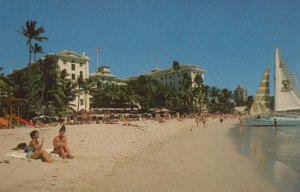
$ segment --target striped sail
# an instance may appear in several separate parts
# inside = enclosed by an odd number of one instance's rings
[[[251,115],[256,115],[265,113],[269,112],[271,108],[270,95],[270,87],[269,80],[270,66],[268,65],[265,71],[262,79],[260,83],[259,88],[256,93],[256,95],[254,99],[254,101],[251,107],[250,112]]]
[[[275,51],[275,95],[274,110],[277,111],[300,110],[300,95],[297,88],[295,81],[292,77],[292,76],[288,69],[287,65],[282,57],[279,49],[277,45]]]

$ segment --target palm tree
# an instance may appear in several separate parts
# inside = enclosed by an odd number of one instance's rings
[[[58,67],[55,63],[57,62],[55,62],[57,58],[50,56],[48,56],[42,61],[39,60],[41,68],[39,73],[35,74],[37,78],[35,78],[34,83],[35,87],[37,85],[39,86],[33,90],[36,91],[35,97],[37,101],[40,101],[40,110],[42,105],[45,107],[45,113],[49,113],[47,112],[52,108],[53,108],[54,103],[57,103],[63,95],[62,91],[59,86],[60,86]]]
[[[176,97],[177,94],[176,93],[174,90],[175,89],[168,88],[170,89],[167,89],[164,96],[165,102],[165,107],[166,107],[173,110],[175,108],[177,108]]]
[[[181,70],[180,65],[178,61],[174,60],[173,63],[172,67],[173,71],[172,75],[173,77],[172,76],[173,82],[173,91],[175,89],[174,85],[175,87],[175,74],[179,72]]]
[[[9,87],[10,82],[8,78],[4,74],[0,74],[0,97],[4,95],[6,95],[7,98],[8,95],[10,91],[11,93],[10,85]],[[4,70],[2,69],[4,68],[0,67],[0,71]]]
[[[203,79],[201,75],[196,75],[194,82],[195,82],[195,86],[193,92],[194,90],[195,103],[199,112],[204,112],[202,111],[206,108],[206,104],[208,103],[208,86],[204,85],[204,83]]]
[[[78,101],[77,108],[77,112],[79,112],[80,100],[80,96],[83,90],[82,88],[84,83],[83,75],[81,73],[77,80],[78,88]]]
[[[44,53],[42,49],[42,46],[41,46],[37,43],[36,42],[32,48],[34,55],[34,61],[36,61],[36,57],[39,56],[39,53]]]
[[[181,95],[183,99],[184,103],[185,110],[188,112],[191,112],[191,107],[193,107],[193,99],[194,101],[192,86],[192,81],[190,77],[185,73],[183,75],[182,82],[182,86]]]
[[[84,100],[85,106],[85,110],[88,110],[86,109],[87,107],[87,98],[89,93],[94,86],[95,88],[95,83],[92,78],[90,78],[83,80],[83,83],[81,84],[84,94]]]
[[[213,112],[217,112],[219,109],[218,104],[219,106],[219,103],[220,91],[221,93],[220,89],[214,86],[210,88],[209,91],[210,105],[211,105],[210,107],[212,111]]]
[[[77,106],[75,104],[71,104],[71,102],[75,100],[76,96],[76,91],[73,91],[76,89],[77,85],[77,83],[70,79],[65,78],[70,75],[65,71],[65,69],[61,71],[59,77],[59,83],[60,81],[58,88],[60,90],[63,92],[62,96],[59,101],[60,102],[55,103],[57,109],[61,109],[57,112],[64,114],[68,110],[74,111],[73,107]]]
[[[145,111],[150,107],[150,105],[153,103],[154,97],[158,87],[158,81],[155,80],[151,78],[151,76],[144,75],[140,75],[138,79],[129,81],[127,85],[129,90],[133,90],[134,93],[132,94],[137,95],[134,97],[137,104],[138,102],[144,112]]]
[[[230,112],[230,111],[232,107],[233,101],[232,103],[233,97],[232,91],[229,90],[225,88],[221,90],[220,100],[221,106],[221,112],[226,112],[226,113]]]
[[[20,31],[19,32],[24,35],[27,39],[26,45],[28,45],[29,49],[29,65],[31,62],[32,44],[32,40],[38,41],[40,42],[49,38],[45,37],[40,37],[40,34],[44,33],[45,31],[43,27],[36,28],[36,24],[37,22],[33,20],[29,20],[31,21],[26,21],[25,27],[21,26],[22,30]]]

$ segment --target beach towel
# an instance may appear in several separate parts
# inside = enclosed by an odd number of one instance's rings
[[[26,152],[25,154],[24,150],[15,150],[13,151],[9,151],[6,155],[6,156],[14,158],[24,159],[28,159],[26,157]],[[43,149],[46,151],[50,154],[51,157],[59,157],[59,155],[57,154],[52,153],[53,149]]]
[[[23,151],[9,151],[6,155],[6,156],[14,158],[24,159],[28,159],[26,157],[26,153]]]

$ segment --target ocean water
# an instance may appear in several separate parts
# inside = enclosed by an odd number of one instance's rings
[[[256,163],[260,171],[277,187],[281,190],[287,192],[300,192],[300,126],[278,127],[277,131],[274,127],[243,127],[237,126],[239,127],[232,128],[229,133],[232,137],[237,149],[237,151],[247,156]]]

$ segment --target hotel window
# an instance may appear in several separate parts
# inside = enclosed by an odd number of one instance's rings
[[[80,100],[80,105],[83,105],[85,103],[83,101],[85,100],[81,99]]]
[[[178,72],[178,77],[180,77],[180,74]]]
[[[82,65],[84,64],[80,63],[80,67],[84,66]]]
[[[83,77],[83,73],[84,72],[80,71],[80,77]]]
[[[74,74],[71,75],[72,80],[76,80],[76,75]]]
[[[172,86],[172,82],[170,82],[170,86]]]
[[[165,76],[165,79],[167,79],[167,76]]]
[[[172,79],[172,76],[170,74],[169,79]]]
[[[161,80],[163,80],[163,77],[161,77]]]
[[[75,65],[74,62],[71,66],[71,70],[75,70]]]

